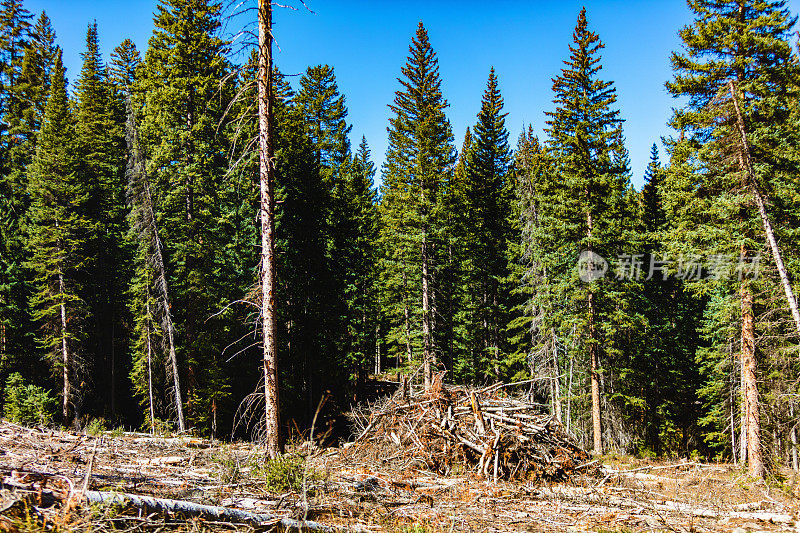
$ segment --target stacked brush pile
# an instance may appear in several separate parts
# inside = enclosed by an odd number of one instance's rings
[[[575,472],[585,473],[595,464],[558,421],[535,405],[509,396],[502,385],[470,390],[464,387],[442,385],[441,376],[437,376],[429,390],[415,394],[408,393],[408,387],[402,387],[390,398],[356,419],[358,434],[353,451],[369,452],[373,459],[424,463],[419,465],[442,474],[449,474],[471,469],[489,479],[558,481],[567,479]]]

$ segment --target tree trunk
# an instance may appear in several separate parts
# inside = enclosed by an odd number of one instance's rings
[[[155,434],[155,417],[154,406],[153,387],[152,364],[152,341],[150,331],[150,327],[151,319],[149,286],[146,295],[147,300],[146,305],[146,309],[147,323],[146,328],[147,360],[148,382],[148,392],[149,410],[151,429],[151,433]]]
[[[59,283],[59,294],[63,300],[60,304],[61,339],[62,363],[63,367],[62,372],[62,392],[63,396],[62,405],[62,414],[65,424],[70,422],[70,407],[71,384],[70,375],[71,359],[68,348],[68,343],[67,339],[68,335],[66,313],[66,307],[63,301],[65,288],[63,274],[59,271],[58,277]]]
[[[588,300],[589,344],[592,408],[593,442],[593,451],[599,455],[603,453],[602,445],[601,407],[600,396],[599,369],[599,360],[597,336],[595,321],[595,312],[594,291],[590,288],[588,294]],[[587,213],[587,221],[588,251],[591,255],[593,251],[592,247],[593,222],[591,213]]]
[[[790,403],[790,418],[792,421],[792,425],[790,431],[790,439],[792,447],[791,453],[792,467],[794,472],[798,472],[800,465],[798,459],[798,442],[796,428],[796,422],[794,418],[794,407],[793,403]]]
[[[765,471],[761,451],[760,433],[759,402],[756,375],[755,340],[752,293],[746,280],[741,286],[741,307],[742,319],[741,352],[742,381],[744,386],[742,402],[744,403],[746,411],[747,443],[747,457],[748,471],[753,477],[763,478]]]
[[[561,394],[560,373],[557,352],[554,342],[552,353],[553,373],[554,371],[552,392],[553,396],[553,404],[554,414],[558,422],[562,424],[562,411]]]
[[[410,368],[413,358],[413,354],[411,341],[410,318],[410,314],[408,302],[408,291],[407,276],[404,262],[402,277],[403,275],[404,298],[403,305],[405,325],[405,332],[406,354],[407,361]],[[400,367],[399,352],[398,354],[398,370]]]
[[[266,453],[271,459],[279,456],[280,448],[277,373],[277,359],[275,301],[274,206],[273,189],[272,120],[272,8],[270,0],[259,0],[258,5],[259,46],[258,63],[258,102],[259,148],[260,208],[261,218],[261,293],[262,299],[261,312],[263,347],[263,365],[265,392],[265,420],[264,433]]]
[[[737,124],[741,140],[741,148],[739,153],[740,167],[747,175],[748,186],[756,202],[772,255],[777,267],[788,305],[798,333],[800,333],[800,312],[782,257],[766,208],[765,200],[758,187],[753,168],[752,160],[743,117],[738,102],[735,82],[730,79],[729,84],[730,93],[736,114]]]
[[[590,356],[591,372],[592,419],[593,429],[593,449],[596,454],[602,454],[602,438],[601,415],[600,390],[599,377],[599,361],[596,338],[594,299],[594,294],[590,291],[588,296],[589,308],[589,330],[590,344],[589,348]]]
[[[428,248],[427,237],[427,228],[423,228],[422,243],[422,321],[423,347],[423,359],[424,387],[426,391],[430,388],[432,381],[432,349],[430,319],[430,297],[429,274]]]

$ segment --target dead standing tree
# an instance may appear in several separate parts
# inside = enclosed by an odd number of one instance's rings
[[[264,438],[267,456],[275,458],[280,452],[277,373],[276,319],[275,310],[275,257],[274,218],[274,169],[272,113],[272,6],[270,0],[258,0],[258,71],[257,76],[258,94],[259,166],[261,231],[261,255],[260,268],[261,300],[261,321],[263,344],[263,365],[265,393],[265,415]]]
[[[185,429],[185,425],[175,343],[175,328],[171,315],[168,283],[162,251],[163,247],[159,235],[147,172],[133,112],[129,100],[127,107],[126,139],[129,156],[127,172],[128,176],[128,195],[132,208],[135,228],[139,233],[142,242],[149,247],[147,257],[155,277],[154,285],[162,315],[162,326],[165,332],[169,357],[168,373],[172,375],[174,392],[174,403],[179,429],[182,433]],[[153,416],[152,379],[150,335],[148,330],[148,374],[151,417]]]

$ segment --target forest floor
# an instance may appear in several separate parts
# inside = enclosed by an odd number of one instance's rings
[[[593,475],[577,475],[562,483],[488,481],[472,473],[444,477],[412,466],[390,469],[370,461],[353,446],[311,450],[309,445],[297,447],[295,459],[278,464],[265,462],[258,447],[243,443],[222,443],[187,437],[153,437],[145,434],[108,432],[98,436],[23,427],[2,421],[0,431],[0,531],[157,531],[294,530],[306,520],[310,529],[325,530],[422,533],[466,531],[600,531],[605,532],[690,531],[800,531],[800,489],[795,478],[773,475],[770,482],[755,482],[734,465],[636,460],[631,458],[602,458],[602,467]],[[151,505],[135,500],[135,495],[160,498]],[[167,498],[174,512],[158,511]]]

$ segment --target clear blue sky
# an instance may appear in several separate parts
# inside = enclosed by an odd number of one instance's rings
[[[664,82],[670,78],[669,53],[680,46],[677,31],[692,20],[685,3],[679,0],[599,0],[582,2],[567,0],[305,0],[312,11],[277,9],[274,32],[280,49],[275,58],[283,73],[299,74],[309,65],[327,63],[334,66],[341,92],[346,96],[354,146],[365,134],[378,167],[382,163],[387,143],[388,109],[418,21],[423,20],[439,58],[444,94],[450,104],[448,113],[459,149],[466,128],[474,123],[490,66],[495,66],[505,100],[512,146],[523,126],[531,123],[538,132],[543,126],[545,111],[552,110],[551,78],[557,75],[567,54],[579,8],[586,4],[590,29],[598,32],[605,45],[602,77],[616,82],[635,186],[640,187],[652,143],[669,133],[666,123],[676,102],[665,91]],[[122,39],[131,37],[143,53],[151,32],[155,0],[26,0],[26,8],[37,13],[45,9],[53,22],[60,45],[64,48],[69,79],[76,78],[85,44],[86,25],[96,18],[105,58]],[[797,14],[800,0],[789,0],[789,8]]]

